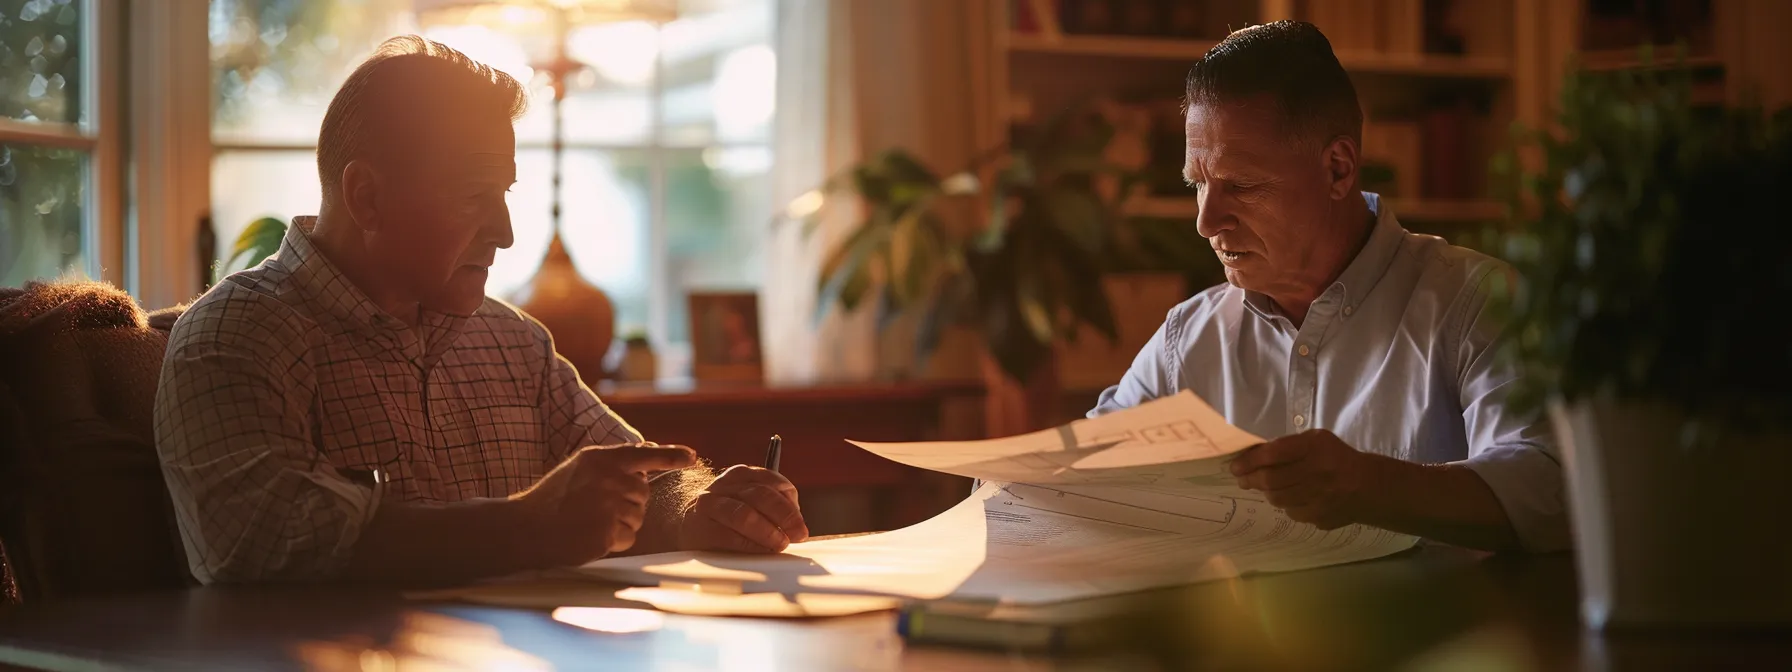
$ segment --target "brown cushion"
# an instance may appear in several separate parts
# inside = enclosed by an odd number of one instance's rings
[[[145,317],[128,296],[109,286],[90,283],[44,283],[0,294],[0,440],[0,540],[18,587],[12,599],[29,601],[191,584],[153,442],[153,398],[168,334],[149,327]]]

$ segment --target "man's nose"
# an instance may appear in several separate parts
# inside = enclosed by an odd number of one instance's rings
[[[1199,235],[1210,239],[1224,232],[1235,228],[1236,223],[1223,199],[1215,194],[1218,189],[1204,188],[1196,196],[1197,206],[1196,227]]]
[[[502,213],[495,217],[488,227],[488,235],[492,243],[499,249],[508,249],[514,244],[514,233],[509,212],[506,208]]]

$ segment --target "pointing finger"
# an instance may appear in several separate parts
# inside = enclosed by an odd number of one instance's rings
[[[695,453],[691,449],[681,446],[654,446],[633,445],[585,449],[581,455],[587,459],[597,459],[620,468],[621,471],[644,474],[654,472],[682,469],[691,466],[695,461]]]

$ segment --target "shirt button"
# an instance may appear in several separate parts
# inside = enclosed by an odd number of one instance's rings
[[[1297,427],[1305,427],[1306,419],[1304,415],[1296,414],[1293,419],[1294,425]]]
[[[1309,355],[1310,351],[1309,346],[1305,344],[1301,344],[1298,349],[1299,356],[1305,357]]]

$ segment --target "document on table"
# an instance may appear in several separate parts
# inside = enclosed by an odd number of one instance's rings
[[[1231,454],[1262,441],[1232,426],[1192,393],[1186,393],[1048,431],[991,441],[856,445],[905,464],[987,480],[972,497],[928,521],[888,533],[793,544],[784,554],[760,556],[687,552],[599,560],[576,570],[579,574],[640,585],[689,586],[702,592],[779,593],[795,604],[805,595],[850,593],[912,599],[956,598],[1037,604],[1231,577],[1254,572],[1295,570],[1379,557],[1412,547],[1416,538],[1358,525],[1327,531],[1289,519],[1254,492],[1237,489],[1223,467]]]

